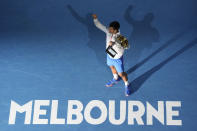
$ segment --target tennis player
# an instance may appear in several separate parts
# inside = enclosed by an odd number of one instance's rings
[[[110,68],[112,72],[114,78],[107,83],[106,82],[106,87],[110,87],[117,83],[120,79],[119,77],[121,77],[124,82],[125,86],[125,95],[128,96],[131,94],[131,90],[129,88],[130,84],[128,80],[128,78],[126,72],[124,72],[124,67],[123,58],[124,50],[125,50],[121,45],[116,43],[115,40],[116,39],[119,34],[120,36],[120,29],[119,31],[120,25],[118,21],[113,21],[110,23],[108,28],[102,24],[101,23],[98,19],[96,14],[94,14],[92,15],[95,26],[99,29],[106,33],[106,48],[107,50],[109,46],[113,47],[113,56],[107,53],[107,64]]]

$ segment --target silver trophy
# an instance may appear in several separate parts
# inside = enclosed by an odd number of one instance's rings
[[[121,35],[119,35],[115,38],[115,42],[112,42],[112,45],[108,46],[108,49],[107,47],[106,51],[110,56],[114,58],[117,53],[117,52],[113,47],[115,44],[119,44],[122,48],[127,49],[130,47],[127,39],[125,39],[127,38]]]

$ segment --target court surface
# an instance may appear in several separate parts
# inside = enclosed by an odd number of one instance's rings
[[[0,10],[7,10],[7,17],[2,14],[0,42],[0,131],[16,131],[21,130],[36,131],[40,131],[44,130],[51,131],[55,130],[62,131],[86,130],[105,131],[109,130],[118,131],[122,130],[127,131],[164,131],[168,130],[173,131],[183,131],[187,130],[194,131],[197,119],[197,106],[196,102],[197,96],[196,88],[197,82],[197,41],[196,10],[194,6],[195,2],[191,0],[171,1],[160,1],[152,0],[149,2],[145,0],[141,1],[117,1],[111,6],[112,0],[106,1],[87,1],[83,2],[71,1],[46,1],[24,2],[18,3],[11,1],[5,3],[7,7],[11,7],[14,12],[4,8]],[[179,119],[183,122],[183,126],[164,126],[155,119],[153,126],[128,125],[126,122],[121,125],[117,126],[111,124],[107,121],[100,125],[95,126],[91,125],[84,121],[78,125],[24,125],[24,114],[17,114],[16,125],[8,125],[10,101],[13,100],[22,105],[31,100],[59,100],[59,114],[61,117],[66,115],[67,107],[63,103],[68,100],[80,100],[85,105],[92,100],[103,100],[106,104],[110,100],[116,100],[118,105],[120,100],[138,100],[144,103],[147,101],[156,106],[157,101],[182,101]],[[105,43],[105,34],[97,29],[92,22],[90,13],[96,13],[102,23],[106,25],[113,20],[119,20],[121,25],[121,33],[127,37],[131,43],[131,48],[125,52],[124,58],[125,68],[132,86],[133,93],[130,97],[125,97],[124,92],[124,85],[123,80],[113,87],[107,88],[103,85],[112,78],[112,74],[106,64]],[[91,115],[98,117],[99,111],[94,109]],[[116,109],[118,118],[119,109],[117,105]],[[17,14],[18,18],[13,17]],[[114,10],[110,12],[107,9]],[[126,10],[130,7],[130,11]],[[19,9],[18,7],[24,7]]]

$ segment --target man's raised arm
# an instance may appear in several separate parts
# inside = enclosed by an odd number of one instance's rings
[[[95,26],[106,33],[107,33],[108,30],[107,29],[105,25],[104,27],[103,23],[102,25],[95,14],[92,15]]]

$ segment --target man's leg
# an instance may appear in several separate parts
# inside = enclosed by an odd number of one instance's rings
[[[115,80],[118,80],[118,73],[115,67],[114,66],[110,66],[113,76]]]
[[[124,69],[123,62],[121,63],[122,62],[118,62],[115,66],[116,69],[120,77],[121,77],[125,84],[125,95],[128,96],[131,94],[131,90],[129,89],[129,85],[128,78],[126,72],[124,72]]]
[[[113,75],[113,79],[109,81],[106,85],[106,87],[110,87],[117,83],[118,79],[118,73],[115,68],[114,66],[109,66],[111,70]]]
[[[121,77],[125,84],[125,86],[129,86],[129,84],[127,74],[126,72],[120,72],[122,73],[118,73],[120,77]]]
[[[128,87],[129,85],[127,74],[128,73],[124,72],[124,66],[123,61],[123,57],[120,59],[116,60],[116,61],[113,68],[112,69],[116,71],[116,74],[118,71],[118,75],[121,77],[125,84],[125,87]],[[112,72],[113,74],[113,71]]]
[[[128,96],[131,94],[131,90],[129,88],[129,84],[127,74],[124,72],[119,73],[121,72],[118,73],[120,77],[121,77],[125,84],[125,95]]]

